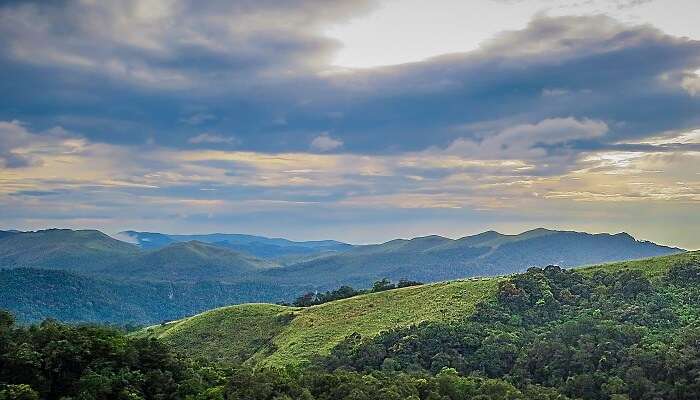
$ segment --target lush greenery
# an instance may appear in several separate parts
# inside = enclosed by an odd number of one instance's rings
[[[250,342],[264,345],[255,348],[254,354],[247,363],[269,365],[295,365],[307,362],[319,356],[328,354],[335,345],[354,333],[360,334],[365,339],[396,327],[405,327],[427,321],[452,322],[462,320],[476,309],[476,304],[495,297],[501,278],[481,278],[437,283],[357,296],[341,301],[334,301],[316,306],[300,309],[292,307],[284,308],[277,312],[287,315],[283,320],[285,325],[273,334],[271,339],[268,335],[252,336]],[[245,310],[250,305],[239,305],[209,312],[168,325],[151,327],[143,333],[162,338],[189,355],[217,359],[238,360],[238,354],[249,354],[249,346],[241,350],[236,348],[237,338],[236,329],[224,329],[220,326],[230,320],[235,325],[240,319],[237,314],[249,315]],[[663,278],[674,265],[700,261],[700,253],[694,252],[637,261],[632,261],[577,269],[578,273],[587,276],[599,271],[611,273],[626,270],[639,270],[654,282]],[[199,344],[199,332],[206,332],[212,341],[206,346]],[[216,324],[209,323],[208,314],[217,314]],[[209,348],[223,349],[213,353]],[[270,325],[268,321],[259,321],[263,325]]]
[[[555,266],[535,268],[509,278],[445,283],[382,291],[306,308],[264,304],[250,304],[215,310],[177,322],[164,324],[127,336],[113,329],[89,326],[68,326],[50,321],[31,327],[14,326],[11,315],[0,312],[0,399],[243,399],[250,400],[307,399],[517,400],[553,399],[613,400],[700,399],[700,298],[700,252],[681,255],[567,271]],[[335,325],[356,331],[336,340],[326,325],[335,321],[344,321],[370,303],[385,311],[370,317],[357,317],[347,325]],[[388,311],[409,306],[415,311],[413,324],[394,323],[383,329],[364,329],[374,321],[388,317]],[[449,316],[414,320],[431,297],[441,299],[443,306],[454,307]],[[312,353],[296,344],[298,340],[321,348],[319,338],[333,345]],[[298,320],[320,322],[306,330],[299,329]],[[450,300],[467,294],[471,300],[470,306]],[[302,355],[294,362],[289,357],[299,349]],[[201,358],[206,352],[218,353],[218,357]],[[486,295],[475,300],[474,290]]]
[[[447,368],[434,375],[385,373],[377,371],[366,373],[343,371],[328,372],[312,369],[298,370],[300,369],[284,370],[266,369],[255,371],[244,369],[236,369],[224,391],[226,398],[232,400],[271,400],[275,399],[332,400],[526,400],[566,400],[555,391],[541,386],[532,385],[521,390],[502,380],[471,376],[459,376],[455,370]]]
[[[0,311],[0,400],[65,399],[130,399],[153,399],[214,398],[216,387],[224,384],[229,373],[225,370],[203,365],[178,357],[157,340],[149,339],[127,338],[121,332],[108,328],[92,326],[69,326],[48,320],[39,325],[28,328],[14,325],[12,315]]]
[[[69,326],[50,321],[28,328],[13,326],[11,314],[2,312],[0,316],[0,400],[72,399],[91,400],[163,400],[168,399],[201,400],[230,400],[325,399],[329,400],[436,399],[541,399],[542,394],[552,394],[543,387],[531,386],[522,391],[502,380],[459,376],[454,369],[445,369],[435,376],[375,372],[363,373],[341,371],[327,372],[314,368],[298,369],[264,369],[254,370],[243,367],[226,368],[192,361],[176,355],[156,339],[130,338],[113,329],[87,326]]]
[[[128,399],[252,400],[295,399],[359,400],[406,399],[530,399],[555,398],[551,390],[533,385],[521,390],[503,380],[460,376],[455,369],[445,369],[435,376],[376,372],[364,373],[345,371],[328,372],[314,368],[263,369],[255,370],[244,367],[219,367],[182,358],[154,339],[130,338],[113,329],[88,326],[69,326],[50,321],[28,328],[13,326],[10,314],[0,312],[0,400],[75,399],[91,400]]]
[[[270,304],[242,304],[213,310],[187,319],[154,326],[133,335],[141,337],[157,337],[172,347],[187,355],[212,361],[238,364],[242,364],[259,352],[261,356],[272,349],[271,343],[274,338],[282,333],[294,316],[294,308]]]
[[[212,282],[177,282],[141,281],[100,279],[63,271],[18,268],[14,269],[0,269],[0,309],[8,309],[13,311],[21,323],[39,322],[50,317],[66,322],[106,322],[117,325],[147,325],[180,318],[217,307],[249,301],[284,300],[292,297],[304,289],[254,282],[228,283]]]
[[[298,242],[241,235],[214,235],[176,236],[130,232],[143,247],[120,241],[94,230],[78,231],[62,229],[32,232],[0,232],[0,269],[33,269],[15,272],[4,271],[0,280],[0,307],[12,310],[21,322],[36,322],[48,317],[70,322],[83,321],[122,324],[126,323],[149,324],[168,319],[177,319],[214,307],[247,302],[289,302],[309,290],[323,294],[303,304],[317,304],[353,293],[328,293],[342,285],[363,288],[384,277],[395,280],[405,278],[427,282],[474,276],[500,275],[523,271],[529,266],[553,263],[570,266],[675,253],[677,249],[636,241],[627,234],[600,235],[539,229],[516,235],[503,235],[496,232],[488,232],[455,240],[434,236],[392,241],[377,245],[350,246],[334,241]],[[70,272],[66,279],[38,269]],[[284,254],[284,260],[269,255]],[[265,256],[256,259],[251,253]]]
[[[496,298],[480,304],[473,315],[454,324],[426,323],[392,330],[370,338],[352,335],[338,345],[324,362],[328,370],[345,369],[360,371],[397,371],[438,373],[446,368],[453,368],[462,375],[502,379],[522,391],[533,385],[555,389],[559,395],[579,399],[700,399],[700,309],[696,306],[700,298],[700,259],[674,264],[665,276],[652,280],[639,270],[625,269],[614,271],[597,270],[587,274],[561,270],[557,267],[535,268],[500,283]]]
[[[370,289],[366,289],[356,290],[350,286],[344,285],[337,289],[324,292],[308,292],[296,299],[291,305],[298,307],[308,307],[323,304],[332,301],[349,298],[368,293],[373,293],[400,288],[422,285],[422,282],[400,279],[395,285],[386,278],[375,282]]]
[[[178,350],[193,357],[202,357],[212,360],[241,361],[241,355],[254,354],[245,362],[257,365],[296,365],[306,363],[319,355],[328,354],[335,345],[354,332],[369,337],[397,326],[406,326],[423,321],[456,321],[473,312],[477,303],[494,296],[500,278],[491,278],[444,282],[371,293],[315,306],[302,308],[270,305],[242,304],[215,310],[168,324],[149,327],[138,334],[160,338]],[[239,329],[244,329],[248,337],[242,343],[239,334]],[[263,329],[246,329],[249,326]],[[264,327],[275,327],[272,331]]]

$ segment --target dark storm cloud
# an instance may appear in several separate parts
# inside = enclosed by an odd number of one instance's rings
[[[196,133],[191,126],[219,121],[222,126],[246,127],[254,134],[275,117],[269,110],[274,110],[258,91],[261,86],[283,86],[282,90],[273,90],[273,100],[288,92],[280,109],[289,106],[292,91],[303,87],[303,80],[315,73],[315,66],[325,63],[339,43],[317,34],[326,25],[368,11],[371,1],[340,0],[334,1],[300,0],[296,1],[217,1],[208,2],[164,1],[88,2],[76,1],[54,2],[13,2],[0,4],[0,72],[13,79],[3,79],[1,89],[12,96],[2,99],[0,117],[9,120],[18,118],[45,127],[60,123],[98,140],[124,143],[144,141],[146,136],[152,136],[160,143],[181,144]]]
[[[514,126],[536,125],[547,120],[597,121],[609,127],[602,136],[530,145],[552,154],[578,151],[700,125],[700,98],[687,88],[700,64],[700,42],[671,37],[649,26],[628,27],[604,16],[584,17],[536,17],[525,30],[500,34],[476,51],[437,57],[423,62],[364,70],[340,70],[326,65],[338,44],[318,34],[323,27],[369,10],[371,1],[299,1],[173,2],[21,2],[4,4],[0,12],[2,40],[2,74],[14,77],[0,83],[4,94],[0,116],[4,120],[20,119],[40,129],[59,125],[97,141],[125,144],[151,143],[176,147],[205,147],[269,152],[304,151],[391,153],[446,147],[463,138],[479,143]],[[236,138],[229,140],[199,140],[203,138]]]
[[[433,144],[446,145],[459,136],[480,135],[471,125],[490,122],[494,132],[517,123],[535,123],[548,118],[574,117],[601,120],[609,125],[610,133],[600,140],[617,140],[648,135],[656,132],[697,126],[699,122],[700,100],[683,89],[678,74],[684,71],[696,69],[700,64],[700,42],[671,38],[650,27],[627,28],[605,17],[538,17],[525,30],[503,34],[475,52],[439,57],[425,62],[368,71],[360,76],[351,75],[342,86],[348,91],[360,87],[365,89],[356,105],[359,111],[346,128],[356,134],[355,138],[343,138],[347,148],[358,144],[375,145],[378,135],[392,144],[415,149]],[[456,126],[466,127],[461,133],[450,130]]]

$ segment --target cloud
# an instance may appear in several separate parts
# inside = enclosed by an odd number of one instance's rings
[[[114,234],[110,235],[111,237],[124,242],[138,245],[139,243],[138,238],[135,234],[131,234],[127,232],[121,232]]]
[[[690,95],[695,96],[700,96],[700,74],[699,70],[695,72],[686,74],[682,79],[681,85]]]
[[[517,211],[540,216],[560,206],[563,219],[599,211],[594,205],[617,198],[639,207],[651,201],[678,208],[697,203],[697,143],[682,134],[700,128],[700,99],[696,72],[700,66],[700,42],[668,35],[650,26],[630,26],[604,16],[536,16],[524,29],[501,33],[474,51],[440,56],[420,62],[370,69],[339,69],[328,64],[339,43],[322,36],[324,27],[344,22],[371,9],[372,1],[215,1],[206,3],[166,0],[149,2],[4,2],[0,9],[0,74],[14,78],[0,80],[4,105],[0,127],[0,221],[70,221],[89,225],[158,222],[160,226],[191,226],[214,215],[221,224],[248,221],[250,227],[295,219],[307,232],[328,225],[329,219],[345,226],[367,220],[400,225],[417,215],[441,219],[445,225],[497,209],[503,217],[517,218]]]
[[[31,167],[42,163],[42,153],[69,154],[79,150],[84,144],[81,138],[72,136],[66,131],[59,127],[54,127],[43,132],[39,133],[30,132],[25,124],[16,120],[11,121],[0,121],[0,166],[10,169]]]
[[[331,1],[309,0],[251,2],[241,1],[212,1],[203,6],[200,2],[181,0],[157,0],[146,2],[130,0],[118,2],[85,2],[71,1],[58,3],[34,2],[10,2],[0,6],[0,29],[11,58],[25,63],[54,66],[104,75],[136,85],[170,88],[192,88],[196,85],[219,83],[224,78],[242,82],[255,75],[271,75],[280,72],[303,72],[311,62],[326,58],[338,44],[315,33],[323,26],[365,13],[375,5],[371,1],[337,0]]]
[[[601,137],[608,131],[608,127],[604,122],[584,119],[580,120],[570,118],[562,118],[546,119],[534,124],[522,124],[514,126],[474,139],[458,139],[448,147],[448,152],[468,155],[485,159],[530,159],[544,157],[552,146],[565,145],[576,140],[595,139]]]
[[[199,125],[216,120],[216,116],[208,113],[196,113],[184,118],[182,118],[181,121],[187,124],[196,126]]]
[[[569,94],[569,91],[565,89],[556,89],[558,88],[550,89],[546,88],[542,90],[542,96],[549,97],[563,96]]]
[[[646,4],[650,3],[657,0],[617,0],[613,3],[616,3],[618,8],[620,9],[624,9],[637,7]]]
[[[507,156],[529,159],[496,159],[487,151],[491,145],[468,152],[449,147],[397,154],[360,155],[356,154],[270,153],[240,151],[179,149],[151,145],[136,149],[132,146],[94,143],[63,132],[59,138],[23,127],[23,135],[51,139],[52,145],[32,145],[24,151],[38,162],[0,176],[0,221],[5,225],[33,228],[49,225],[100,227],[111,231],[158,226],[167,231],[228,230],[235,225],[238,231],[259,232],[260,228],[273,229],[284,221],[310,234],[331,221],[343,227],[374,221],[401,225],[418,216],[449,225],[468,216],[494,222],[493,218],[522,218],[524,212],[531,218],[576,218],[604,204],[621,207],[619,214],[606,217],[612,224],[628,210],[653,204],[654,209],[696,207],[700,200],[700,176],[692,166],[700,164],[700,150],[696,131],[668,133],[641,143],[627,143],[633,150],[596,149],[567,159],[571,162],[564,167],[545,169],[540,165],[552,162],[550,156],[531,152],[531,145],[544,139],[548,145],[604,135],[606,127],[596,121],[565,118],[497,130],[493,137],[517,142],[519,151]],[[57,136],[61,129],[51,129]],[[16,127],[19,123],[3,122]]]
[[[238,143],[238,139],[232,136],[225,136],[214,133],[202,133],[197,135],[190,138],[187,142],[194,144],[234,144]]]
[[[0,124],[0,164],[6,168],[15,168],[24,167],[30,165],[31,161],[29,157],[18,153],[18,148],[31,142],[31,137],[25,128],[17,121],[11,121],[7,122],[3,121]]]
[[[336,139],[332,137],[327,133],[323,133],[312,140],[310,145],[312,149],[323,152],[331,151],[337,149],[343,145],[343,141]]]
[[[0,7],[2,42],[0,48],[1,72],[16,79],[0,81],[0,90],[9,95],[8,102],[24,109],[27,121],[38,126],[59,125],[102,143],[142,145],[146,131],[159,146],[184,147],[206,127],[206,132],[236,132],[242,150],[266,152],[308,151],[310,139],[322,132],[332,132],[332,139],[343,143],[343,151],[365,154],[417,151],[446,146],[465,135],[454,127],[499,122],[502,130],[514,124],[535,124],[546,119],[569,118],[599,120],[610,127],[609,133],[585,144],[603,146],[612,142],[697,126],[700,113],[700,96],[692,96],[695,82],[689,72],[700,68],[700,45],[697,41],[669,36],[650,26],[628,26],[605,16],[565,17],[536,16],[524,29],[501,33],[475,51],[440,56],[417,63],[361,70],[341,70],[328,65],[329,56],[339,44],[320,35],[319,28],[368,11],[371,2],[259,2],[244,7],[238,2],[215,2],[201,8],[183,0],[170,3],[81,3],[13,3]],[[69,61],[52,59],[56,51]]]

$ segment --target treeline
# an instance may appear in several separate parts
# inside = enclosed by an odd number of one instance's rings
[[[700,397],[700,264],[690,263],[674,267],[664,276],[651,279],[638,271],[582,273],[562,270],[557,267],[534,268],[501,282],[494,299],[479,304],[475,312],[454,323],[427,323],[395,329],[367,339],[354,333],[333,349],[330,355],[313,361],[309,366],[280,369],[251,369],[240,366],[223,367],[178,356],[156,339],[131,338],[114,329],[91,326],[70,326],[51,321],[30,327],[16,326],[10,313],[0,312],[0,400],[18,399],[195,400],[465,400],[469,399],[490,400],[652,400],[659,399],[688,400]]]
[[[12,315],[7,312],[0,312],[0,400],[167,400],[288,400],[293,399],[316,400],[410,400],[467,399],[476,398],[484,400],[527,399],[541,399],[542,393],[548,393],[546,388],[529,387],[523,392],[504,380],[461,376],[453,369],[445,369],[435,376],[424,374],[400,374],[377,371],[366,373],[350,371],[326,371],[312,366],[301,368],[252,370],[244,367],[223,367],[196,362],[174,354],[158,340],[127,337],[118,330],[95,326],[69,326],[50,320],[28,328],[15,325]]]
[[[236,369],[231,379],[224,389],[222,399],[237,400],[384,400],[567,400],[551,389],[534,385],[521,390],[506,381],[475,376],[461,376],[453,369],[447,368],[435,375],[394,373],[377,371],[362,373],[341,370],[330,372],[308,368],[283,370],[267,369],[254,371],[247,369]]]
[[[404,279],[400,279],[397,283],[393,283],[385,277],[384,279],[374,282],[371,288],[367,289],[356,290],[350,286],[345,285],[335,290],[323,292],[308,292],[297,298],[290,304],[297,307],[307,307],[321,304],[336,300],[348,298],[364,294],[380,292],[399,288],[422,285],[422,282],[415,281]]]
[[[27,327],[14,325],[14,316],[7,312],[0,310],[0,400],[75,399],[87,400],[120,399],[130,400],[149,399],[216,399],[217,388],[225,384],[230,374],[227,370],[210,365],[203,365],[175,355],[158,340],[128,338],[119,330],[97,326],[71,326],[48,320],[38,325]]]
[[[456,324],[428,323],[393,330],[372,338],[363,338],[355,333],[335,348],[330,356],[320,361],[328,371],[348,370],[362,372],[443,374],[446,368],[454,369],[460,376],[473,376],[501,380],[519,390],[526,391],[534,387],[551,391],[540,398],[597,400],[700,399],[700,307],[700,265],[674,266],[666,276],[653,282],[639,271],[600,272],[590,275],[562,270],[557,267],[535,268],[501,283],[495,300],[481,304],[473,315]]]

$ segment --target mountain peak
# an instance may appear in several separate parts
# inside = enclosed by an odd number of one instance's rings
[[[626,232],[621,232],[614,235],[613,236],[630,240],[636,241],[636,239],[631,235]]]
[[[428,235],[426,236],[421,236],[410,239],[410,241],[446,241],[453,240],[439,235]]]
[[[549,229],[541,227],[540,227],[525,231],[518,235],[538,234],[545,234],[561,232],[563,231]]]

